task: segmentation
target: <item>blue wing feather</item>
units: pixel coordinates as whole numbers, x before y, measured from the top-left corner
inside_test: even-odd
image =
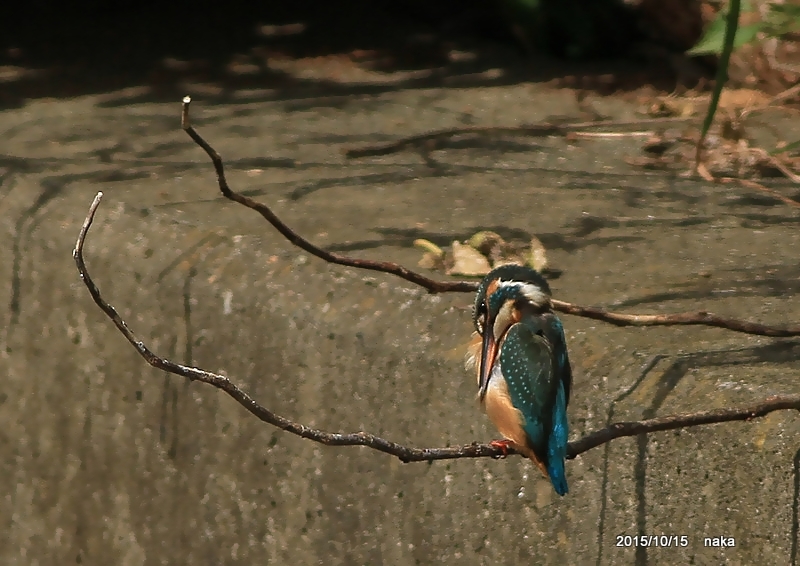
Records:
[[[556,372],[564,386],[565,404],[569,403],[572,378],[571,370],[563,327],[559,318],[553,314],[547,314],[544,318],[544,334],[551,343],[556,354],[556,359],[557,367]]]
[[[564,495],[568,492],[565,465],[568,441],[568,424],[566,408],[567,404],[564,383],[560,381],[557,387],[556,397],[552,415],[552,430],[548,442],[548,457],[546,465],[552,483],[558,495]]]
[[[557,324],[546,324],[554,321],[534,318],[513,325],[507,333],[500,350],[500,358],[503,376],[506,381],[513,405],[520,410],[525,419],[523,427],[534,451],[545,465],[556,492],[563,496],[568,490],[564,463],[568,438],[568,423],[566,409],[568,401],[571,376],[562,329],[557,317],[552,317]]]

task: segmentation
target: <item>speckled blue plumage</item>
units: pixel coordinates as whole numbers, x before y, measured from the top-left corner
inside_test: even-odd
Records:
[[[490,341],[496,336],[499,340],[497,357],[491,363],[495,368],[481,367],[479,378],[482,395],[486,392],[489,380],[499,376],[505,381],[511,403],[524,417],[523,430],[536,459],[543,464],[557,493],[564,496],[568,491],[565,467],[568,439],[567,407],[570,397],[572,377],[565,336],[561,322],[552,310],[550,301],[551,291],[547,282],[538,272],[528,267],[517,265],[504,265],[494,269],[483,279],[476,294],[473,313],[473,322],[483,341],[483,355],[488,354]],[[499,363],[501,372],[494,372]]]
[[[565,466],[568,438],[567,408],[571,382],[571,372],[563,329],[560,321],[552,312],[539,316],[528,316],[510,327],[500,347],[500,360],[502,373],[507,385],[512,404],[520,410],[525,419],[524,429],[538,458],[544,463],[556,492],[564,496],[568,491]]]

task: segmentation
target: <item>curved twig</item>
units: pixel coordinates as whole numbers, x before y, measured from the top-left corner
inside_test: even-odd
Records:
[[[354,258],[326,251],[316,246],[296,233],[280,219],[268,206],[231,190],[226,180],[222,158],[197,132],[190,123],[189,116],[190,97],[183,98],[182,127],[196,144],[204,150],[214,165],[220,190],[225,197],[258,212],[290,242],[309,253],[330,263],[391,274],[422,287],[432,293],[455,292],[476,292],[478,283],[470,281],[439,281],[423,276],[396,263]],[[655,326],[698,325],[714,327],[750,334],[777,337],[800,336],[800,325],[781,327],[722,317],[703,311],[668,314],[646,315],[616,313],[595,307],[586,307],[558,300],[552,300],[553,308],[559,312],[593,319],[619,326]]]
[[[78,271],[93,300],[111,320],[128,341],[152,367],[196,381],[204,382],[224,391],[258,419],[290,433],[323,444],[333,446],[363,446],[395,456],[404,462],[413,462],[449,459],[488,457],[500,457],[503,451],[490,445],[476,443],[454,447],[438,448],[413,448],[381,438],[366,432],[344,433],[333,433],[311,428],[276,414],[261,405],[228,378],[202,369],[175,363],[158,356],[136,337],[112,305],[104,300],[98,288],[88,273],[83,255],[83,249],[86,237],[103,194],[99,192],[94,199],[79,234],[73,253]],[[585,452],[617,438],[700,425],[758,418],[774,411],[790,409],[800,410],[800,395],[772,396],[752,406],[732,409],[724,409],[656,418],[642,421],[615,423],[569,444],[567,457],[571,459]]]
[[[349,257],[321,249],[299,235],[290,228],[267,206],[231,190],[228,186],[221,157],[196,131],[190,124],[189,114],[190,96],[183,98],[182,127],[197,145],[205,151],[212,161],[217,174],[219,188],[225,197],[254,210],[260,214],[288,240],[297,247],[329,263],[392,274],[418,285],[433,293],[446,292],[474,292],[477,288],[477,284],[472,282],[446,282],[433,280],[393,262],[383,262]]]

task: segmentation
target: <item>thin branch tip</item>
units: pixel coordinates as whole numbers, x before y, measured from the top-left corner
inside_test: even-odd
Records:
[[[181,122],[181,126],[183,130],[188,131],[190,127],[189,110],[190,105],[191,101],[191,97],[187,95],[183,97],[182,103]]]
[[[93,221],[96,212],[102,199],[103,195],[103,191],[98,191],[93,200],[90,206],[86,217],[81,227],[73,252],[73,258],[78,264],[79,271],[83,278],[85,267],[81,269],[83,263],[82,252],[85,239],[88,231]]]

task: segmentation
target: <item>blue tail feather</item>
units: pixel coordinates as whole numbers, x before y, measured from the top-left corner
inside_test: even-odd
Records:
[[[547,454],[547,470],[554,488],[559,495],[565,495],[568,491],[565,466],[565,461],[567,452],[568,436],[567,403],[565,390],[563,382],[559,382],[552,414],[552,429],[548,439]]]

